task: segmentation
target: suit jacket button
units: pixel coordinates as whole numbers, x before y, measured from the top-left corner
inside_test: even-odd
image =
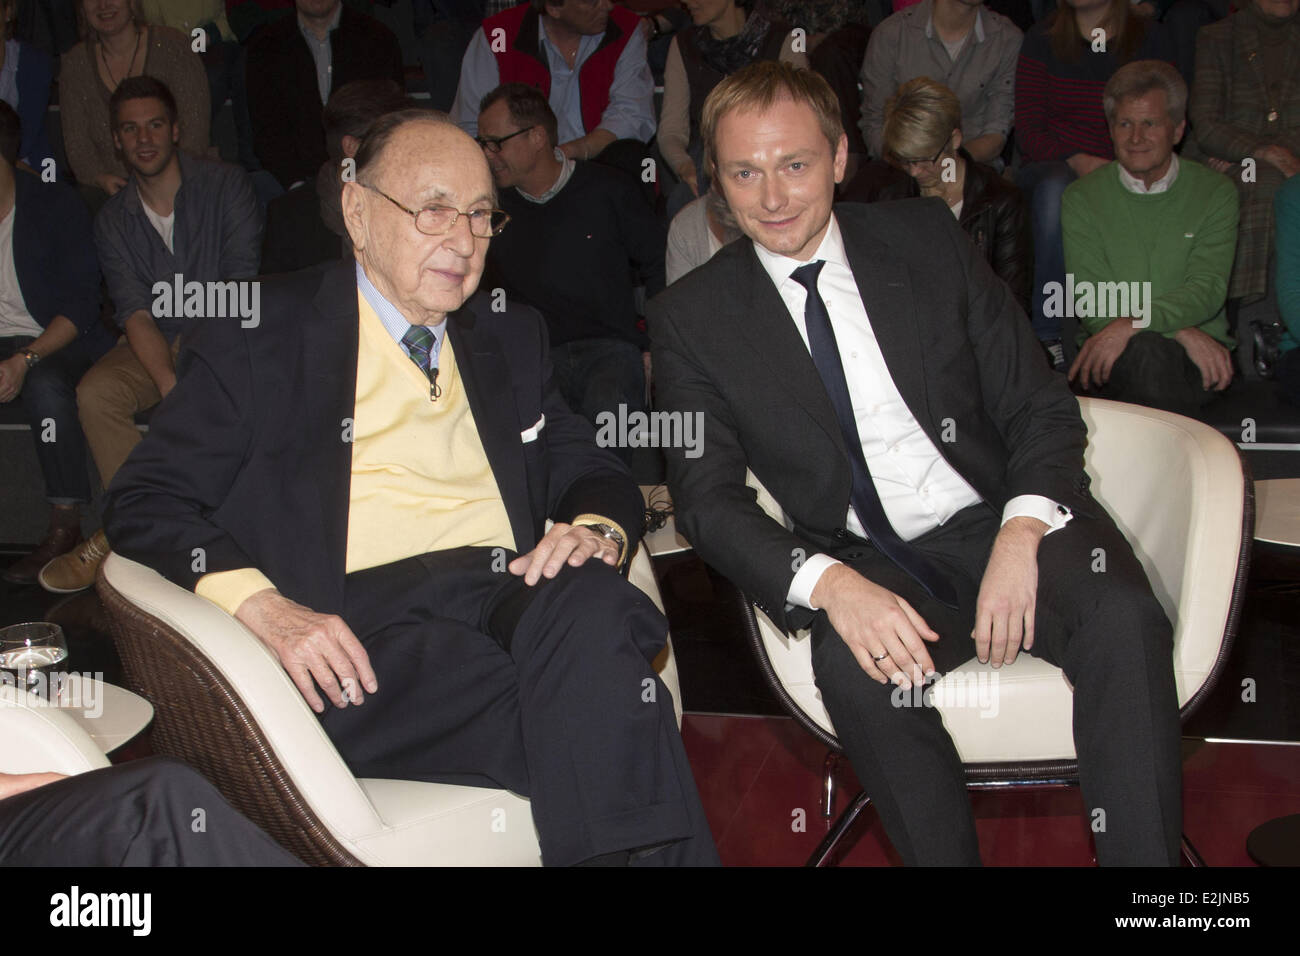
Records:
[[[839,540],[845,540],[848,536],[847,529],[840,527],[834,529],[832,533],[835,538]]]

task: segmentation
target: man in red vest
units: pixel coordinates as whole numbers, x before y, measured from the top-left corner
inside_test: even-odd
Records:
[[[521,82],[542,89],[558,119],[560,147],[570,159],[591,159],[619,140],[648,141],[654,134],[653,81],[646,57],[646,40],[637,15],[606,0],[529,0],[486,19],[470,43],[462,63],[460,82],[452,114],[457,123],[472,136],[477,136],[477,119],[482,98],[502,83]]]

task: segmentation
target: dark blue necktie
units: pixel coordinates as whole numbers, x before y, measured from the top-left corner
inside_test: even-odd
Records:
[[[889,522],[866,463],[838,346],[826,307],[817,289],[817,281],[825,260],[819,260],[797,268],[790,276],[807,290],[805,321],[811,356],[831,401],[849,454],[852,472],[851,504],[870,539],[880,551],[915,579],[936,599],[953,608],[957,606],[956,594],[950,582],[918,551],[900,537]]]

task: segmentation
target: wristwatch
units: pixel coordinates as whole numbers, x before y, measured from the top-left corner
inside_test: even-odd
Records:
[[[36,352],[29,350],[23,350],[21,353],[24,357],[26,365],[29,370],[35,367],[41,359],[41,356]]]
[[[625,547],[626,542],[621,532],[613,526],[607,523],[593,523],[586,526],[591,528],[604,537],[616,544],[621,555]]]

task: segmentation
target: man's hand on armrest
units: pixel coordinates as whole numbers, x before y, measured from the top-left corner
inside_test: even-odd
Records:
[[[939,636],[903,598],[867,579],[847,565],[833,564],[822,573],[812,593],[813,604],[826,612],[831,623],[869,677],[881,684],[892,682],[908,689],[934,671],[934,666],[923,642],[939,640]]]
[[[364,701],[362,690],[377,693],[378,683],[364,648],[343,620],[336,615],[319,614],[285,597],[273,588],[259,591],[244,600],[234,616],[271,649],[314,711],[321,714],[325,707],[316,689],[317,684],[336,707],[342,708],[351,703],[361,705]]]

